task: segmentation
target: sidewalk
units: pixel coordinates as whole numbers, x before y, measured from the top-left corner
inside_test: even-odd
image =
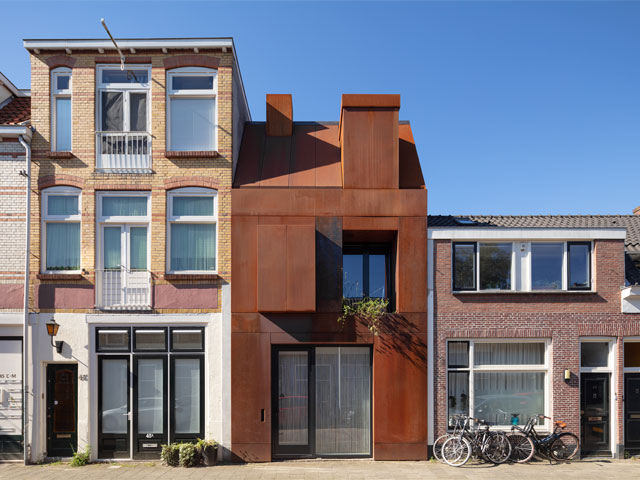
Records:
[[[471,464],[458,468],[430,462],[376,462],[369,460],[355,460],[295,461],[240,465],[226,464],[208,468],[202,467],[189,469],[164,467],[157,463],[136,463],[100,464],[74,468],[67,465],[44,465],[24,466],[20,464],[0,464],[0,479],[21,480],[92,480],[113,479],[124,480],[147,479],[179,479],[289,480],[342,479],[356,480],[375,479],[472,479],[553,478],[558,479],[573,478],[581,480],[615,478],[640,478],[640,460],[587,459],[571,463],[551,466],[544,461],[526,465],[507,465],[495,466],[484,464]]]

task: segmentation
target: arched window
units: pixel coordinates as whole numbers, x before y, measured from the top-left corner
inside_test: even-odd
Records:
[[[72,112],[71,98],[72,84],[72,76],[71,69],[64,67],[52,69],[51,74],[51,151],[72,151],[72,145],[71,116]]]
[[[42,258],[41,269],[43,273],[81,273],[81,190],[73,187],[61,186],[48,188],[42,192]]]

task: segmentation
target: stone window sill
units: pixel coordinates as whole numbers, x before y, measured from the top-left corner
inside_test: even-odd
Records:
[[[219,156],[219,153],[216,151],[165,151],[165,157],[168,158],[214,158]]]
[[[49,157],[53,159],[68,159],[73,158],[74,154],[70,151],[53,151],[49,152]]]

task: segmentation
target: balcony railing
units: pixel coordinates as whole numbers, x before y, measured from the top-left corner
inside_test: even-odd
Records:
[[[111,310],[146,310],[151,308],[151,303],[150,272],[146,270],[130,270],[124,267],[117,269],[96,270],[96,307],[100,309]]]
[[[96,150],[97,154],[96,163],[96,169],[106,171],[118,173],[143,173],[151,171],[151,137],[148,133],[142,132],[108,132],[100,131],[96,133]]]

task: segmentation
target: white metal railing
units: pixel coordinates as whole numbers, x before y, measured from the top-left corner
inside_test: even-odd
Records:
[[[141,172],[150,171],[151,167],[151,135],[145,132],[110,132],[98,131],[96,134],[96,169],[118,172]]]
[[[96,270],[96,307],[102,309],[113,309],[142,310],[151,308],[151,303],[150,272],[146,270],[131,270],[124,267],[117,269]]]

